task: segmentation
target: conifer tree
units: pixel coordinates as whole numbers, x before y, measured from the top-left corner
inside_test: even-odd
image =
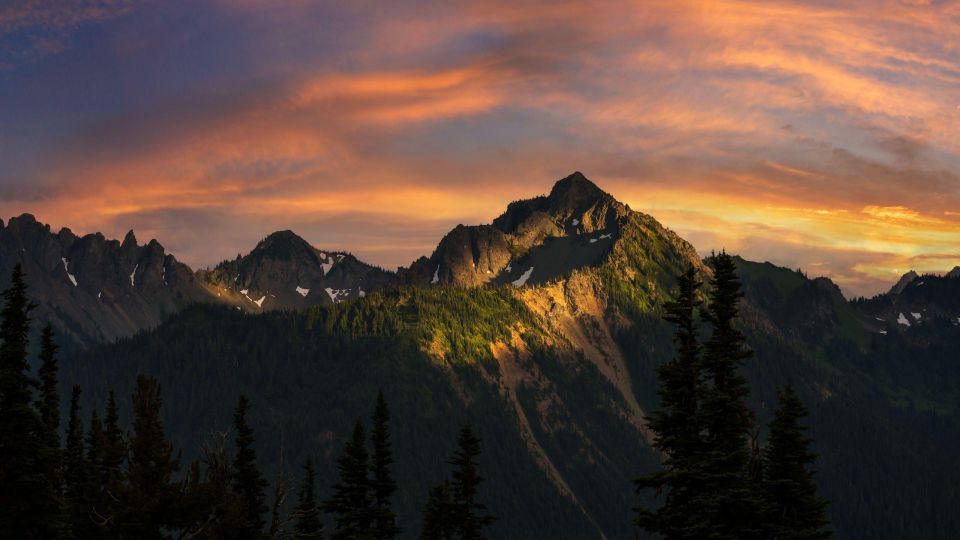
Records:
[[[179,469],[179,456],[174,457],[172,444],[167,440],[160,415],[162,404],[160,385],[157,380],[141,374],[137,379],[137,386],[133,396],[133,431],[129,441],[129,457],[128,480],[120,490],[116,521],[117,535],[126,538],[157,539],[164,537],[164,530],[176,529],[176,519],[179,491],[173,481],[173,476]]]
[[[706,536],[709,523],[697,517],[706,509],[693,505],[701,501],[700,467],[704,449],[703,426],[700,409],[704,391],[697,314],[700,304],[698,294],[702,284],[693,265],[678,279],[678,297],[665,306],[665,319],[677,326],[673,341],[676,347],[676,355],[671,360],[660,365],[657,370],[659,384],[660,408],[649,416],[648,425],[654,434],[654,446],[663,456],[663,469],[636,481],[638,491],[653,489],[666,495],[663,505],[655,510],[636,508],[638,525],[653,533],[657,533],[668,539],[702,538]]]
[[[371,482],[368,476],[368,455],[365,445],[365,438],[362,423],[358,419],[354,427],[352,439],[348,441],[342,454],[337,458],[337,466],[340,479],[334,486],[334,493],[330,499],[324,502],[323,509],[334,516],[335,526],[330,539],[336,540],[373,539],[373,527],[374,517],[371,510]]]
[[[246,416],[250,408],[250,402],[245,396],[241,395],[234,413],[234,421],[236,452],[233,463],[233,489],[240,500],[242,522],[239,526],[238,538],[256,538],[261,535],[265,524],[263,515],[267,510],[264,491],[268,484],[257,467],[256,451],[253,447],[255,440],[254,432],[247,422]]]
[[[41,365],[38,370],[38,376],[40,380],[40,394],[36,405],[47,434],[49,444],[59,448],[60,404],[59,394],[57,388],[58,361],[56,356],[59,348],[55,342],[52,326],[48,324],[44,327],[41,337],[41,349],[39,355]]]
[[[800,424],[800,419],[807,416],[807,411],[789,384],[778,393],[778,405],[773,419],[769,425],[768,443],[764,454],[763,483],[768,513],[767,524],[769,528],[768,537],[774,540],[824,540],[832,537],[825,513],[827,501],[818,495],[812,467],[817,456],[809,450],[812,441],[805,433],[807,428]]]
[[[743,361],[753,353],[746,348],[744,336],[735,326],[739,311],[738,303],[743,294],[733,258],[724,251],[711,257],[710,262],[714,272],[709,293],[709,303],[702,317],[711,325],[711,336],[704,346],[702,366],[707,383],[701,410],[706,436],[706,448],[701,465],[702,488],[690,504],[708,509],[703,522],[710,527],[711,536],[720,539],[741,539],[758,538],[761,532],[762,510],[762,498],[759,490],[749,477],[750,454],[748,445],[749,437],[753,424],[753,415],[744,402],[749,390],[746,379],[737,372]]]
[[[119,410],[115,399],[115,395],[112,390],[108,396],[106,411],[104,420],[103,445],[100,474],[103,485],[108,489],[117,485],[123,480],[123,466],[127,453],[127,447],[122,430],[119,425]]]
[[[72,535],[79,538],[87,536],[92,523],[87,499],[90,482],[90,468],[87,462],[85,452],[84,426],[80,413],[80,403],[81,389],[79,385],[74,385],[72,391],[66,437],[66,444],[63,454],[64,490],[69,527]]]
[[[55,535],[53,529],[59,515],[57,493],[50,481],[49,460],[45,459],[42,451],[45,445],[47,432],[40,416],[33,406],[32,387],[37,383],[31,376],[27,359],[30,313],[35,306],[27,299],[24,275],[21,267],[18,263],[11,274],[11,286],[2,293],[3,305],[0,315],[0,435],[0,538],[40,538]]]
[[[107,491],[102,477],[103,463],[103,454],[105,446],[105,437],[102,423],[98,412],[95,408],[91,413],[86,440],[85,475],[85,484],[83,488],[83,494],[85,501],[85,521],[81,526],[89,531],[83,537],[88,538],[107,538],[106,529],[98,525],[102,518],[98,517],[98,510],[106,507]]]
[[[304,475],[298,497],[295,518],[295,530],[294,539],[320,539],[323,535],[323,528],[320,517],[320,511],[317,505],[315,490],[316,482],[316,474],[311,458],[307,457],[304,467]]]
[[[43,433],[38,457],[48,485],[45,489],[53,493],[55,500],[50,501],[49,515],[56,514],[59,516],[49,521],[50,525],[46,532],[50,537],[65,534],[66,526],[62,519],[62,469],[60,441],[60,399],[58,389],[58,366],[57,353],[59,349],[54,339],[54,333],[51,325],[47,324],[42,331],[41,340],[41,348],[38,356],[41,363],[37,373],[40,380],[39,393],[35,405],[41,420]]]
[[[485,538],[483,534],[483,528],[494,522],[495,518],[486,512],[486,506],[477,500],[478,487],[485,478],[479,473],[477,459],[481,452],[480,441],[474,434],[472,428],[468,422],[461,430],[458,437],[458,448],[448,462],[454,466],[452,481],[453,526],[458,538],[462,540],[478,540]]]
[[[454,510],[452,496],[449,482],[445,481],[430,490],[422,515],[423,522],[420,540],[454,540]]]
[[[373,449],[371,464],[372,502],[372,509],[374,516],[374,538],[381,540],[394,538],[400,531],[397,525],[397,514],[392,510],[391,497],[397,489],[397,484],[392,475],[391,466],[393,462],[392,447],[388,423],[390,418],[389,411],[382,390],[378,394],[375,409],[372,418],[371,442]]]

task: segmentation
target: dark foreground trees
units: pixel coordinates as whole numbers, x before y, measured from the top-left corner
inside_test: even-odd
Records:
[[[228,450],[229,433],[216,434],[202,447],[202,458],[181,468],[181,456],[164,432],[162,388],[156,379],[140,374],[130,401],[132,420],[128,428],[120,424],[121,408],[111,391],[103,409],[92,406],[85,425],[79,385],[73,388],[63,444],[60,439],[57,347],[51,326],[42,329],[37,379],[31,377],[27,355],[31,305],[19,265],[13,274],[11,287],[3,293],[4,304],[0,316],[0,451],[0,538],[44,539],[73,538],[142,538],[244,538],[255,539],[284,537],[281,514],[283,489],[278,486],[270,532],[264,530],[266,481],[257,466],[255,434],[248,417],[252,404],[241,395],[233,416],[234,450]],[[399,488],[391,470],[394,461],[389,408],[382,392],[376,397],[369,448],[360,420],[337,463],[341,479],[322,508],[333,515],[335,526],[331,538],[392,539],[401,531],[391,500]],[[494,521],[476,495],[483,478],[478,469],[480,442],[468,424],[459,432],[458,448],[448,462],[455,467],[450,481],[434,491],[425,514],[436,516],[437,534],[428,525],[423,537],[480,540],[484,528]],[[312,462],[307,459],[293,521],[293,538],[323,538],[324,524],[316,496],[316,478]]]
[[[751,451],[754,416],[745,403],[750,388],[737,369],[751,354],[736,324],[742,295],[733,258],[722,252],[709,260],[713,272],[706,308],[701,308],[699,275],[694,267],[678,278],[679,293],[676,300],[666,306],[666,319],[676,325],[676,356],[658,369],[661,405],[649,418],[649,426],[655,435],[654,446],[663,453],[663,469],[635,481],[639,491],[652,489],[664,499],[658,509],[636,508],[636,524],[667,539],[715,538],[720,539],[820,539],[830,537],[824,512],[826,503],[817,496],[811,469],[814,456],[797,420],[806,414],[792,390],[782,390],[776,417],[772,423],[766,451]],[[698,313],[711,332],[707,341],[701,345]]]
[[[792,386],[787,385],[778,394],[778,406],[769,427],[768,443],[763,456],[763,487],[767,508],[766,521],[769,525],[769,537],[781,540],[827,539],[832,536],[827,530],[828,521],[825,515],[827,501],[818,495],[812,467],[817,457],[808,449],[812,440],[805,435],[806,428],[798,422],[807,415],[807,411],[795,393]]]
[[[486,506],[478,500],[478,488],[485,478],[479,472],[477,459],[480,454],[480,440],[476,437],[470,424],[466,424],[461,430],[458,439],[458,447],[448,462],[454,467],[451,480],[445,481],[431,490],[423,514],[422,540],[440,540],[452,538],[466,540],[479,540],[484,538],[483,529],[495,521],[495,517],[488,513]]]

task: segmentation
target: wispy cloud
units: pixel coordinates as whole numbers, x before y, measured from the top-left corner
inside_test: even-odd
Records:
[[[300,228],[316,243],[351,249],[376,263],[396,267],[427,251],[449,224],[491,220],[509,200],[545,192],[551,181],[578,168],[632,206],[650,212],[694,241],[701,250],[723,247],[832,276],[852,295],[876,292],[905,269],[946,269],[959,241],[960,171],[960,7],[957,3],[746,1],[482,2],[320,3],[304,1],[214,0],[200,3],[165,3],[165,14],[185,27],[167,40],[151,26],[152,42],[130,45],[159,4],[142,4],[143,17],[118,17],[135,7],[131,2],[24,2],[0,9],[0,40],[33,53],[2,57],[10,66],[43,61],[44,51],[66,47],[76,29],[97,22],[90,53],[125,59],[114,72],[97,65],[75,67],[86,88],[106,88],[125,98],[116,108],[50,89],[56,75],[45,72],[17,82],[42,88],[43,102],[0,84],[0,95],[20,96],[0,104],[0,118],[14,117],[24,132],[41,130],[39,158],[29,166],[0,171],[0,214],[29,210],[78,229],[121,231],[135,224],[175,243],[189,262],[206,264],[246,249],[271,228]],[[28,124],[31,112],[48,114],[52,95],[64,100],[69,114],[42,129]],[[202,27],[188,28],[195,5],[203,8]],[[161,91],[151,84],[165,75],[179,82]],[[162,67],[149,61],[159,49],[172,58]],[[196,239],[191,229],[202,222],[207,233]]]

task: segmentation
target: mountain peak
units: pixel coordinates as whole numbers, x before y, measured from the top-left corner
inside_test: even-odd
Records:
[[[303,251],[312,253],[314,249],[311,244],[291,230],[280,230],[272,233],[258,243],[252,252],[288,253],[292,251]]]
[[[573,208],[590,205],[605,200],[613,200],[612,196],[602,190],[580,172],[576,171],[570,175],[556,182],[547,198],[555,206],[560,205]]]
[[[892,295],[897,295],[901,293],[910,283],[919,277],[917,273],[913,270],[911,270],[904,274],[896,284],[892,287],[888,293]]]
[[[127,232],[121,245],[122,248],[126,248],[129,246],[135,247],[138,245],[136,237],[132,229]]]

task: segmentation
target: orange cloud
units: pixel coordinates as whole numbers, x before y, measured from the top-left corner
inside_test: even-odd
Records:
[[[551,181],[577,169],[688,237],[702,250],[725,247],[785,264],[822,269],[855,294],[874,292],[904,269],[946,269],[957,244],[960,152],[958,4],[906,5],[894,2],[856,2],[836,7],[805,2],[720,0],[707,2],[453,2],[414,13],[390,5],[372,15],[367,3],[338,6],[341,16],[366,17],[337,62],[257,66],[256,84],[191,93],[113,118],[100,118],[64,137],[30,181],[2,193],[0,214],[31,210],[83,231],[112,227],[123,233],[125,219],[176,241],[194,265],[245,250],[272,227],[308,228],[317,243],[351,249],[379,264],[394,267],[428,251],[448,225],[492,220],[509,200],[546,192]],[[315,50],[315,35],[337,30],[314,16],[315,3],[302,1],[223,0],[219,8],[266,33],[259,42],[292,41],[291,49]],[[212,248],[192,248],[186,228],[200,222],[218,232]],[[214,227],[201,213],[235,224],[230,230]],[[403,223],[421,225],[435,237],[419,235]],[[165,225],[162,216],[190,216]],[[250,56],[256,58],[256,40],[252,36]]]

